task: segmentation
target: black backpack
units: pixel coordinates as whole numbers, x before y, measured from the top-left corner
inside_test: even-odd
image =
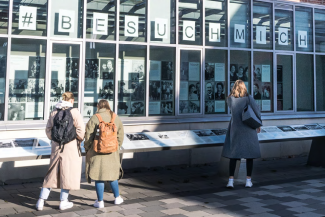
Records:
[[[52,136],[52,140],[58,143],[59,143],[61,150],[61,145],[63,145],[61,152],[63,152],[64,146],[66,144],[72,141],[77,138],[76,129],[74,125],[74,121],[71,112],[72,107],[68,109],[64,110],[60,109],[57,110],[57,113],[54,118],[53,121]]]

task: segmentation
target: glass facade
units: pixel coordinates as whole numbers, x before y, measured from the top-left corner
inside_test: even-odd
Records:
[[[235,81],[239,79],[244,81],[248,90],[254,97],[264,115],[283,114],[287,115],[304,113],[314,115],[325,112],[324,95],[324,69],[325,43],[324,38],[325,6],[287,2],[286,5],[268,1],[230,0],[106,0],[72,0],[68,1],[58,0],[25,0],[0,0],[0,122],[7,123],[33,121],[45,122],[64,91],[72,91],[75,95],[75,107],[79,108],[86,120],[96,112],[98,100],[107,99],[111,108],[123,118],[136,121],[145,118],[158,121],[162,119],[230,116],[230,112],[227,108],[226,99]]]

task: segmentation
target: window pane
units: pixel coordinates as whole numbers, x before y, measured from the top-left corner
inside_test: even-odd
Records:
[[[145,102],[146,86],[146,46],[128,45],[120,45],[119,50],[119,62],[118,85],[118,114],[126,116],[145,116],[146,112],[145,110],[146,106]]]
[[[250,75],[251,70],[250,66],[251,58],[250,59],[251,53],[248,51],[230,51],[230,90],[231,90],[236,80],[240,80],[244,81],[245,84],[248,91],[249,93],[250,91],[250,80],[251,82]]]
[[[250,1],[248,0],[230,0],[229,10],[230,26],[230,43],[231,47],[248,48],[252,47],[251,46],[251,22]]]
[[[296,21],[295,22],[296,46],[296,50],[299,51],[303,51],[307,52],[309,51],[313,51],[313,25],[312,8],[300,7],[295,6],[295,17]]]
[[[212,46],[227,47],[227,13],[226,15],[227,9],[227,1],[223,0],[206,0],[205,3],[205,16],[206,40],[205,44],[208,46]]]
[[[259,49],[272,49],[273,45],[273,19],[272,15],[273,11],[272,8],[272,4],[268,3],[259,2],[255,1],[253,5],[253,30],[254,48]]]
[[[325,111],[325,56],[317,55],[316,56],[316,83],[317,103],[317,111]]]
[[[314,17],[315,19],[315,40],[316,52],[325,52],[325,10],[315,9]]]
[[[278,111],[287,110],[293,110],[293,60],[291,55],[277,55],[277,109]]]
[[[273,53],[261,52],[254,52],[254,60],[253,73],[254,79],[253,90],[253,94],[252,94],[256,102],[259,106],[261,111],[264,112],[269,112],[273,111],[273,75],[273,60],[272,62],[273,57]]]
[[[201,111],[200,107],[201,103],[201,85],[200,87],[201,81],[201,52],[199,51],[181,50],[180,53],[181,60],[180,69],[180,76],[179,107],[179,113],[181,114],[196,113],[200,113]]]
[[[146,0],[124,0],[126,1],[121,1],[120,6],[120,28],[119,26],[120,32],[120,41],[130,41],[145,42],[146,40],[146,5]]]
[[[19,35],[47,36],[47,18],[48,16],[47,11],[48,5],[47,0],[40,0],[36,1],[32,0],[13,0],[13,17],[12,30],[12,34]],[[25,10],[23,6],[27,6]]]
[[[314,84],[313,55],[303,54],[297,54],[296,57],[296,87],[297,93],[296,91],[297,99],[297,111],[313,111],[314,109]]]
[[[114,109],[114,104],[115,82],[115,56],[116,48],[115,44],[107,44],[88,42],[86,46],[85,78],[84,103],[84,108],[83,115],[85,118],[89,118],[96,113],[97,109],[97,104],[99,100],[104,99],[108,100],[110,106],[113,111]]]
[[[206,49],[205,52],[206,61],[205,62],[205,86],[204,84],[205,90],[204,96],[205,104],[205,114],[226,113],[226,101],[225,101],[227,94],[227,84],[226,80],[227,70],[226,66],[227,64],[227,51],[222,50]]]
[[[280,10],[275,10],[275,48],[278,50],[293,50],[293,13],[292,11]]]
[[[178,11],[179,17],[179,43],[181,44],[198,45],[202,45],[202,38],[201,34],[202,30],[202,13],[201,15],[202,1],[200,0],[179,0],[179,13]]]
[[[0,121],[3,121],[4,119],[4,114],[5,96],[5,92],[6,74],[7,56],[7,39],[5,38],[0,38],[0,45],[3,45],[1,46],[0,47]]]
[[[14,121],[25,120],[42,120],[44,117],[43,107],[44,109],[44,98],[46,66],[46,40],[20,39],[12,39],[10,62],[9,83],[9,95],[8,116],[8,120]]]
[[[116,13],[115,0],[91,0],[93,1],[88,1],[87,6],[87,21],[86,36],[87,38],[105,40],[114,40],[115,38],[116,17],[115,15]]]
[[[51,71],[51,83],[50,106],[50,111],[53,111],[57,102],[62,99],[61,95],[65,92],[69,91],[73,93],[75,101],[74,102],[74,108],[78,108],[78,101],[79,83],[80,61],[80,45],[58,44],[54,43],[52,48]]]
[[[9,11],[9,0],[0,0],[0,34],[7,34],[8,32],[8,27]]]
[[[174,115],[174,100],[175,92],[174,88],[175,74],[175,48],[167,48],[151,46],[150,49],[150,55],[149,86],[149,116],[166,115]]]
[[[175,34],[176,29],[175,25],[176,21],[176,5],[175,0],[150,0],[150,20],[151,30],[150,41],[160,43],[173,44],[175,43],[176,33]]]
[[[51,36],[65,38],[82,38],[83,32],[82,24],[83,22],[83,0],[56,0],[51,2]]]

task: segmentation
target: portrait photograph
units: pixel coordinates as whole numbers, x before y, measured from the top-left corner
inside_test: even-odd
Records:
[[[100,79],[106,79],[113,80],[114,78],[114,60],[112,59],[100,59]]]
[[[173,62],[169,61],[162,61],[161,66],[162,67],[161,72],[162,72],[161,75],[161,79],[164,80],[173,80],[174,77]]]
[[[214,109],[215,105],[214,101],[205,101],[205,113],[214,113],[215,111],[215,107]]]
[[[112,80],[103,80],[101,85],[99,85],[99,90],[98,92],[100,97],[107,100],[112,101],[114,98],[114,90],[115,92],[114,85],[114,81]]]
[[[225,94],[226,96],[225,91],[225,82],[215,82],[215,100],[225,100]]]
[[[98,78],[98,59],[86,59],[85,68],[85,77],[87,78],[91,78],[93,79]]]
[[[261,81],[262,79],[262,65],[254,65],[253,68],[254,81]]]
[[[189,112],[187,113],[200,113],[200,101],[189,101]]]
[[[207,81],[206,83],[205,81],[205,98],[206,102],[208,100],[214,100],[214,93],[215,91],[214,88],[215,90],[214,86],[214,82]]]
[[[189,82],[188,91],[188,100],[199,100],[200,97],[199,96],[200,92],[198,86],[197,87],[197,82]]]
[[[149,100],[152,101],[156,101],[161,100],[161,92],[160,81],[150,81],[149,84]]]
[[[205,80],[214,80],[215,74],[215,63],[205,63]]]
[[[253,87],[253,98],[258,100],[262,99],[261,88],[261,82],[254,82]]]
[[[237,74],[238,70],[238,65],[236,64],[230,64],[230,81],[234,81],[234,83],[237,79],[238,80]]]
[[[272,92],[271,83],[263,83],[262,90],[262,99],[272,99]]]
[[[246,65],[240,65],[239,64],[238,69],[236,74],[237,80],[241,80],[245,82],[249,81],[248,80],[248,76],[249,78],[248,73],[249,75],[248,68],[250,68]]]
[[[26,103],[9,103],[8,106],[8,120],[14,121],[18,121],[25,120]]]
[[[161,107],[160,111],[161,111],[160,113],[162,114],[169,115],[173,114],[173,110],[174,110],[173,106],[173,102],[171,101],[165,101],[161,102]]]
[[[180,80],[187,81],[188,81],[189,77],[188,78],[189,74],[189,62],[181,62],[180,76]]]
[[[45,77],[46,65],[46,59],[45,57],[41,57],[37,56],[37,57],[30,56],[29,59],[28,74],[28,78],[43,78]]]
[[[138,80],[144,80],[145,78],[145,61],[143,60],[132,60],[132,71],[129,73],[138,73]]]
[[[188,109],[189,105],[189,101],[180,101],[179,104],[179,113],[189,113],[189,107]]]

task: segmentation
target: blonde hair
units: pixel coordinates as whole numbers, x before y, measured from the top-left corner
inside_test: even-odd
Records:
[[[237,80],[234,84],[234,85],[229,96],[230,98],[230,96],[234,96],[236,98],[247,96],[248,96],[247,88],[246,87],[245,83],[241,80]]]
[[[71,92],[66,92],[62,94],[62,97],[63,101],[69,101],[70,99],[74,99],[74,94]]]

